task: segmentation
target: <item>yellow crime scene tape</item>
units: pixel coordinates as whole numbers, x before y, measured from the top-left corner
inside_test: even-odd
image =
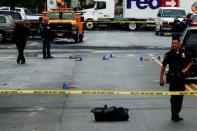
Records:
[[[197,91],[115,91],[97,90],[0,90],[0,94],[57,94],[55,95],[64,94],[71,94],[80,95],[84,94],[97,95],[197,95]]]

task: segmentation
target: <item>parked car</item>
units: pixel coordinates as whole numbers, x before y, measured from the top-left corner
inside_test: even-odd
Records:
[[[34,36],[39,35],[40,35],[40,31],[39,33],[40,29],[40,21],[36,20],[23,20],[23,19],[21,14],[19,12],[11,11],[4,10],[0,10],[0,14],[7,15],[5,16],[9,15],[13,17],[12,18],[15,20],[13,21],[21,21],[22,20],[26,23],[27,27],[28,25],[30,29],[30,34],[28,34],[34,38]]]
[[[14,11],[10,11],[0,10],[0,14],[2,15],[6,15],[6,16],[10,15],[14,20],[22,20],[22,17],[20,13]]]
[[[188,77],[197,77],[197,27],[193,26],[195,27],[189,27],[184,31],[181,39],[181,43],[185,49],[192,57],[193,62],[192,67],[190,70],[188,75],[190,76]]]
[[[36,15],[31,12],[31,11],[26,8],[22,7],[15,7],[15,10],[14,11],[20,13],[21,15],[23,20],[39,20],[39,17],[42,15]],[[5,7],[0,7],[0,10],[8,11],[12,11],[10,8],[11,7],[3,6]]]
[[[0,16],[0,42],[2,42],[8,39],[10,39],[14,29],[15,25],[15,23],[12,17],[8,15],[9,16],[1,15]]]

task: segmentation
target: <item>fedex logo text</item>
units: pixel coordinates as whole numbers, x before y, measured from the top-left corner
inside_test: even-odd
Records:
[[[179,3],[179,0],[127,0],[127,1],[126,5],[127,9],[131,9],[134,4],[136,4],[137,8],[141,9],[145,9],[149,7],[151,9],[156,9],[160,7],[178,7]]]

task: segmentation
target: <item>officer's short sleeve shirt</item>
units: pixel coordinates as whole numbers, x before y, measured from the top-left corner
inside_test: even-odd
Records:
[[[179,52],[174,51],[176,50],[171,50],[165,54],[162,64],[165,65],[169,64],[169,70],[173,72],[178,71],[182,71],[182,69],[184,69],[187,65],[188,64],[191,62],[191,56],[186,53],[185,50],[181,50],[183,49],[179,50]]]

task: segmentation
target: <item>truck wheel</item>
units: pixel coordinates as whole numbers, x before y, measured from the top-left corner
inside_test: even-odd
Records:
[[[137,24],[133,23],[130,23],[128,26],[129,30],[133,31],[137,30],[138,27]]]
[[[94,28],[94,23],[92,22],[87,22],[86,25],[86,29],[91,30]]]
[[[5,40],[5,36],[3,32],[0,32],[0,43],[1,43]]]
[[[74,38],[75,43],[78,43],[79,41],[79,35],[77,33]]]

